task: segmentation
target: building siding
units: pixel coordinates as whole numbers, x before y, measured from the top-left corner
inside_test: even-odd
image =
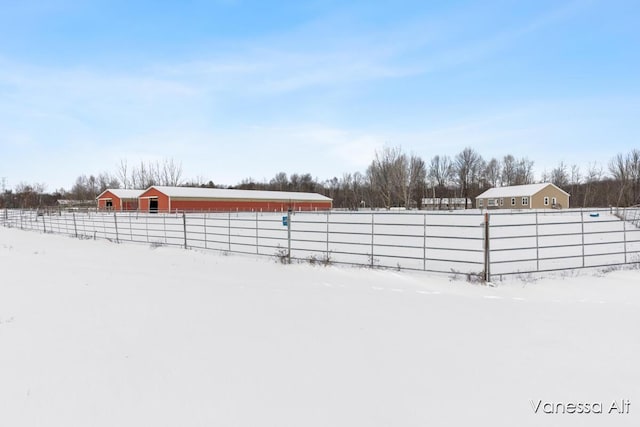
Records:
[[[107,190],[101,196],[97,201],[97,205],[98,209],[103,210],[114,210],[119,211],[138,210],[138,199],[122,199],[117,196],[111,192]],[[112,205],[110,208],[106,205],[110,198]]]
[[[332,201],[307,201],[285,200],[262,200],[240,199],[217,199],[195,198],[170,198],[159,190],[155,188],[150,188],[141,195],[139,201],[140,210],[149,212],[150,199],[154,197],[158,199],[158,211],[162,212],[173,211],[213,211],[217,212],[254,211],[272,212],[277,211],[286,211],[290,208],[296,211],[330,210],[332,207]]]
[[[568,208],[570,196],[555,186],[550,184],[545,187],[534,194],[529,196],[525,195],[520,195],[515,197],[515,205],[510,204],[512,197],[506,197],[476,198],[476,208],[489,209],[535,209],[554,208],[552,201],[555,197],[557,202],[555,207],[564,208]],[[529,201],[528,206],[522,203],[522,197],[528,197]],[[496,200],[496,204],[488,207],[488,200]],[[545,206],[544,201],[545,196],[549,198],[549,204]]]
[[[146,212],[150,211],[150,198],[158,198],[158,211],[170,211],[169,197],[155,188],[150,188],[140,195],[139,200],[139,204],[140,210]]]
[[[171,201],[171,210],[186,211],[260,211],[268,212],[281,211],[286,211],[290,208],[295,211],[304,211],[327,210],[331,209],[331,202],[287,201],[281,201],[271,200],[269,201],[257,200],[186,200],[173,198]]]
[[[569,208],[569,196],[560,190],[553,186],[550,186],[532,196],[533,202],[532,208],[539,209],[548,208],[552,208],[552,198],[555,197],[557,201],[557,207],[564,208]],[[549,204],[544,206],[544,198],[549,196]]]

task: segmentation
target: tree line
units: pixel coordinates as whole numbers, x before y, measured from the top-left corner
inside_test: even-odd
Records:
[[[123,159],[113,172],[103,172],[96,175],[80,175],[69,190],[60,189],[47,194],[45,184],[18,183],[13,190],[6,188],[6,177],[1,180],[0,208],[52,206],[60,199],[94,202],[97,195],[109,188],[144,189],[154,185],[307,192],[316,192],[332,198],[334,207],[348,209],[401,207],[408,209],[422,209],[425,199],[430,198],[436,201],[436,206],[442,203],[442,199],[460,198],[468,208],[477,195],[492,187],[531,184],[535,182],[533,161],[525,157],[519,158],[509,154],[499,158],[484,159],[474,148],[467,147],[453,157],[438,154],[426,161],[416,154],[404,152],[401,147],[387,146],[375,152],[374,157],[364,172],[345,173],[340,177],[320,180],[307,173],[278,173],[270,180],[258,181],[248,177],[234,186],[222,186],[201,177],[189,180],[183,178],[182,164],[172,159],[152,162],[142,162],[131,165]],[[597,163],[590,164],[583,170],[577,165],[567,165],[562,161],[551,170],[542,172],[540,182],[551,182],[571,194],[571,207],[631,206],[640,203],[640,150],[633,149],[627,153],[619,153],[608,162],[606,169]]]

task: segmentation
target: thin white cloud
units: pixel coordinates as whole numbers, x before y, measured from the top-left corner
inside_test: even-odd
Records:
[[[471,117],[458,117],[438,126],[416,123],[412,130],[391,129],[383,123],[344,124],[350,121],[301,117],[292,96],[307,90],[302,101],[307,107],[331,92],[343,94],[362,84],[383,84],[385,80],[445,71],[468,65],[515,45],[518,38],[571,18],[588,3],[573,2],[505,31],[497,31],[474,40],[462,36],[449,43],[448,37],[461,31],[454,25],[438,23],[438,19],[417,18],[411,25],[351,35],[342,32],[331,36],[324,25],[303,28],[270,38],[240,42],[217,53],[203,52],[192,59],[151,64],[134,69],[102,70],[89,67],[41,67],[0,58],[0,147],[11,152],[0,160],[0,168],[27,181],[36,169],[39,176],[52,176],[53,186],[69,186],[77,174],[112,169],[119,159],[141,160],[170,157],[181,159],[189,173],[233,185],[246,176],[270,177],[278,170],[310,172],[322,178],[365,169],[376,151],[386,143],[413,151],[427,159],[434,154],[454,154],[466,145],[476,146],[485,157],[510,152],[544,158],[544,151],[556,146],[575,128],[585,127],[580,137],[588,139],[593,126],[556,120],[563,110],[553,98],[546,105],[518,107],[492,107],[495,112]],[[17,156],[28,157],[32,151],[38,159],[21,168],[15,166]],[[283,110],[277,120],[270,119],[271,108]],[[320,26],[325,33],[317,34],[319,42],[309,42]],[[584,104],[593,109],[600,101],[594,98]],[[256,108],[245,113],[242,100]],[[321,113],[336,106],[318,104]],[[339,110],[336,115],[349,117],[350,111]],[[241,104],[232,110],[229,104]]]

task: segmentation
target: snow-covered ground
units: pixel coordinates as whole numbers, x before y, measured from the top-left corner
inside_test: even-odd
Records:
[[[522,426],[640,426],[640,270],[564,272],[542,278],[520,277],[489,287],[429,274],[304,264],[282,265],[269,258],[78,239],[0,227],[0,426]],[[603,414],[544,414],[545,402],[602,404]],[[608,413],[614,400],[621,409],[629,401],[628,414]],[[531,403],[542,405],[536,415]]]

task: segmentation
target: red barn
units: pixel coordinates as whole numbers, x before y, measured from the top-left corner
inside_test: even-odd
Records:
[[[162,211],[258,211],[286,211],[290,209],[297,211],[328,210],[332,209],[332,199],[316,193],[270,191],[182,187],[151,186],[139,196],[139,209],[143,211],[155,212]]]
[[[143,192],[143,190],[121,189],[107,189],[98,196],[96,198],[98,205],[98,209],[119,211],[136,210],[138,209],[139,197]]]

